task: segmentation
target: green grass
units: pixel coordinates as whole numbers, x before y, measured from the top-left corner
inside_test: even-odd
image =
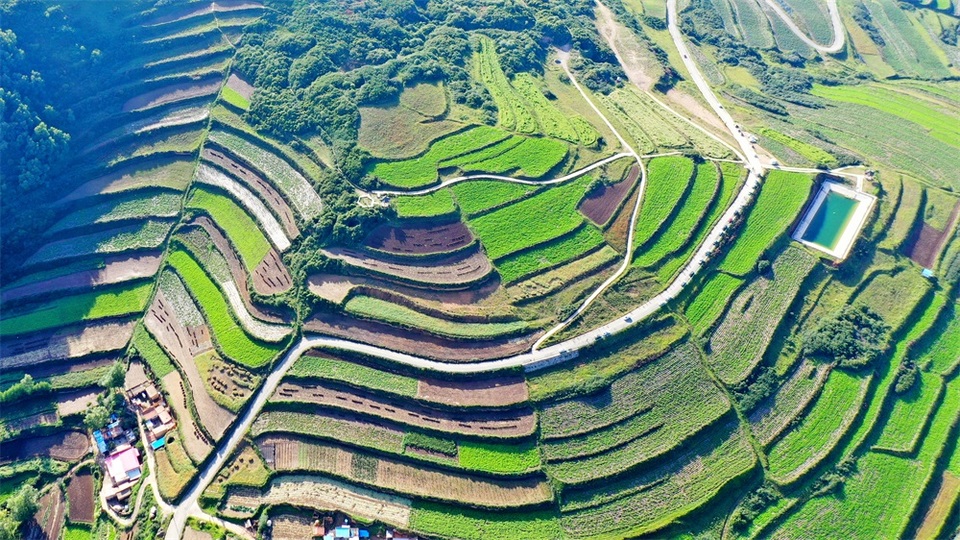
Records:
[[[447,107],[447,103],[445,91],[441,85],[434,83],[421,83],[404,89],[400,96],[399,101],[401,105],[427,117],[434,117],[443,114]]]
[[[722,315],[734,293],[743,283],[742,279],[718,272],[712,276],[694,296],[692,301],[686,306],[684,313],[692,328],[695,335],[703,335],[716,321]]]
[[[449,189],[442,189],[429,194],[418,196],[397,196],[391,199],[396,209],[398,218],[419,218],[443,216],[452,214],[457,211],[457,206]]]
[[[578,116],[570,117],[554,105],[541,91],[535,78],[529,73],[520,73],[515,76],[512,85],[521,97],[534,108],[544,134],[575,143],[579,142],[586,146],[593,146],[599,138],[599,133],[587,122]]]
[[[447,439],[442,439],[419,432],[412,431],[405,434],[403,438],[403,443],[404,449],[411,446],[418,448],[435,452],[448,456],[457,456],[458,452],[458,447],[455,441]]]
[[[666,225],[666,221],[677,206],[694,174],[694,162],[688,158],[680,156],[654,158],[648,165],[647,184],[643,197],[642,205],[636,221],[636,228],[634,232],[634,244],[641,250],[647,243],[655,239],[656,234]]]
[[[504,511],[493,512],[469,509],[459,506],[452,506],[429,502],[414,502],[410,520],[410,528],[419,533],[446,538],[457,538],[463,540],[485,540],[497,538],[522,538],[526,540],[555,540],[562,537],[557,515],[555,510],[541,510],[516,512]]]
[[[228,305],[221,292],[195,260],[185,251],[175,250],[168,256],[168,261],[182,279],[185,285],[196,299],[204,313],[214,338],[225,356],[246,367],[254,370],[265,366],[281,352],[286,344],[266,344],[255,341],[248,336],[232,316]]]
[[[416,397],[418,389],[418,383],[417,379],[380,370],[343,359],[303,355],[294,364],[288,372],[288,376],[300,378],[320,378],[342,382],[353,386],[391,393],[409,397]]]
[[[91,529],[89,527],[72,523],[67,523],[64,527],[63,534],[63,540],[88,540],[93,538]]]
[[[246,111],[250,109],[250,102],[248,99],[232,88],[228,86],[223,86],[221,93],[221,99],[226,102],[238,108]]]
[[[931,371],[943,374],[949,374],[960,362],[960,317],[956,316],[955,307],[952,315],[946,327],[933,343],[918,357],[917,362],[923,364],[929,364]]]
[[[854,304],[864,304],[883,316],[885,322],[894,329],[899,328],[908,318],[916,305],[931,287],[931,283],[913,268],[902,271],[894,275],[884,273],[876,276],[858,294],[854,300]]]
[[[910,452],[919,441],[922,430],[926,424],[926,420],[936,412],[936,400],[943,387],[943,382],[939,374],[928,372],[920,373],[917,381],[912,389],[902,396],[898,396],[894,403],[888,419],[875,445],[877,447],[895,451]]]
[[[804,142],[769,128],[761,128],[759,131],[760,134],[795,151],[801,156],[816,165],[836,166],[837,162],[835,158],[827,152],[816,146]]]
[[[217,192],[204,187],[197,187],[186,206],[201,210],[209,215],[226,234],[236,249],[246,268],[251,275],[270,250],[270,244],[259,228],[254,219],[230,198]]]
[[[63,297],[31,306],[28,312],[12,315],[7,312],[7,317],[0,321],[0,336],[6,337],[109,317],[117,317],[141,313],[144,309],[152,291],[152,284],[148,283],[128,284],[100,289],[90,292]]]
[[[884,231],[882,240],[877,244],[880,249],[897,250],[902,247],[910,234],[920,209],[924,190],[918,182],[906,179],[901,176],[899,181],[901,182],[901,192],[892,223]]]
[[[270,433],[299,434],[334,442],[345,442],[380,451],[402,455],[405,439],[402,432],[384,427],[377,422],[363,422],[344,418],[337,415],[326,415],[322,410],[309,413],[286,411],[267,411],[259,416],[251,429],[251,434],[255,437]],[[454,454],[456,449],[454,444]]]
[[[521,473],[540,468],[540,453],[535,443],[520,444],[516,443],[504,444],[483,443],[471,441],[464,441],[459,444],[459,458],[461,466],[465,468],[498,473]]]
[[[25,261],[24,266],[29,266],[96,254],[106,254],[154,248],[162,244],[173,225],[171,220],[151,220],[141,223],[62,240],[54,241],[44,245]]]
[[[538,129],[536,118],[530,108],[510,84],[500,65],[494,41],[490,37],[480,36],[480,50],[476,52],[473,59],[474,65],[474,75],[487,87],[498,109],[498,124],[505,129],[525,133],[536,133]]]
[[[415,188],[429,185],[437,181],[437,169],[440,163],[499,142],[509,137],[509,133],[488,126],[480,126],[442,138],[433,143],[425,154],[418,157],[400,161],[383,161],[375,163],[369,172],[386,184],[400,188]]]
[[[775,170],[769,172],[761,188],[760,194],[747,215],[746,221],[733,244],[727,251],[718,269],[741,276],[748,274],[766,249],[780,236],[788,233],[788,228],[795,219],[810,193],[811,179],[809,175]]]
[[[124,220],[141,219],[149,217],[172,217],[178,214],[180,208],[181,194],[176,192],[162,191],[163,192],[139,193],[124,194],[112,200],[83,208],[72,213],[60,220],[49,229],[45,234],[50,235],[54,233],[88,225]]]
[[[583,222],[584,218],[576,209],[591,181],[591,177],[585,176],[569,183],[549,188],[534,196],[476,218],[468,220],[468,224],[483,244],[489,257],[494,260],[555,238],[574,230]]]
[[[520,280],[542,270],[553,267],[581,256],[602,245],[604,241],[602,233],[592,224],[586,223],[573,234],[549,242],[529,251],[525,251],[504,257],[497,262],[496,266],[504,284],[509,284]]]
[[[345,310],[349,313],[367,319],[378,320],[408,328],[423,330],[430,333],[453,338],[480,339],[500,337],[521,333],[529,328],[528,323],[521,321],[501,323],[475,323],[455,322],[421,313],[405,306],[366,296],[355,296],[346,301]]]
[[[131,343],[149,367],[155,378],[159,379],[176,370],[170,357],[149,332],[142,325],[138,325],[134,332]]]
[[[864,400],[869,383],[870,376],[852,375],[843,370],[835,369],[830,375],[820,395],[804,418],[780,440],[771,447],[768,454],[769,470],[772,479],[781,483],[790,483],[812,468],[832,450],[851,425]]]
[[[451,187],[457,204],[465,216],[472,217],[479,213],[502,205],[525,196],[536,190],[536,187],[527,185],[494,180],[476,180],[456,184]]]
[[[635,252],[634,265],[641,267],[648,267],[661,262],[668,255],[678,250],[686,244],[697,228],[701,226],[708,213],[709,207],[718,194],[718,176],[716,166],[711,163],[701,163],[696,166],[696,172],[690,192],[682,201],[679,211],[657,238],[655,243]],[[650,189],[651,183],[648,187],[648,194]]]
[[[494,174],[515,173],[522,177],[533,178],[539,178],[543,176],[563,161],[567,154],[568,148],[567,144],[553,139],[541,138],[527,138],[517,145],[496,156],[484,160],[462,165],[461,169],[466,173],[485,173]]]

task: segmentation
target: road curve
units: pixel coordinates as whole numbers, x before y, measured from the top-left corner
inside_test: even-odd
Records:
[[[777,0],[765,0],[765,3],[776,12],[778,16],[782,19],[796,36],[809,46],[822,53],[832,54],[840,51],[845,46],[845,30],[838,11],[837,0],[827,0],[828,11],[830,16],[834,39],[830,45],[822,45],[816,42],[809,37],[798,27],[793,19],[783,8]]]

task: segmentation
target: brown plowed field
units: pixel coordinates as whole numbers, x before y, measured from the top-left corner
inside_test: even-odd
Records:
[[[633,210],[636,205],[639,194],[639,189],[634,191],[626,203],[622,206],[605,231],[604,236],[608,244],[619,252],[625,252],[628,232]]]
[[[194,81],[180,83],[167,86],[150,91],[130,99],[122,107],[122,112],[128,112],[155,107],[183,100],[214,94],[219,90],[222,80],[218,73],[217,75]]]
[[[304,325],[305,330],[349,339],[406,353],[449,362],[471,362],[505,357],[527,351],[542,333],[538,332],[534,334],[510,339],[487,340],[479,342],[458,341],[395,327],[372,321],[361,320],[344,315],[332,313],[325,313],[307,320]]]
[[[292,279],[288,271],[276,250],[272,248],[270,250],[254,271],[253,280],[253,286],[255,291],[260,294],[269,295],[281,293],[289,290],[292,286]]]
[[[949,239],[949,235],[952,230],[960,211],[960,201],[954,207],[947,226],[944,231],[935,228],[924,222],[920,230],[915,233],[904,248],[904,253],[922,267],[932,269],[935,264],[945,242]]]
[[[251,84],[240,78],[237,74],[233,73],[228,77],[227,86],[237,92],[248,100],[252,100],[255,89]],[[263,7],[257,4],[243,4],[247,7]],[[236,9],[244,9],[242,8],[233,8]]]
[[[277,456],[276,467],[278,471],[307,471],[324,473],[412,496],[434,498],[466,504],[490,507],[511,507],[537,504],[553,500],[552,488],[541,478],[513,479],[489,479],[448,471],[433,470],[421,464],[413,465],[396,459],[359,454],[334,444],[321,441],[289,436],[269,436],[257,442],[262,446],[274,446]]]
[[[85,412],[89,407],[95,403],[98,396],[101,392],[100,387],[93,387],[74,391],[57,395],[57,412],[61,417],[65,417]]]
[[[462,221],[429,227],[398,227],[387,224],[380,225],[371,232],[363,242],[366,247],[398,255],[419,255],[448,252],[464,247],[471,243],[474,238],[471,232]]]
[[[35,380],[68,373],[86,371],[112,364],[116,358],[102,358],[95,360],[71,363],[63,362],[41,364],[38,366],[32,366],[22,371],[31,375]]]
[[[76,522],[92,524],[94,519],[94,500],[95,502],[93,477],[90,472],[86,472],[75,475],[70,482],[67,493],[69,502],[69,518],[71,522]]]
[[[599,226],[606,224],[620,206],[627,195],[633,188],[639,176],[639,167],[635,165],[630,168],[627,178],[611,186],[603,185],[588,197],[581,202],[579,209],[585,216]]]
[[[526,402],[529,396],[527,386],[524,378],[519,376],[472,381],[447,381],[431,379],[421,379],[419,383],[417,397],[429,401],[457,406],[474,406],[499,407]]]
[[[7,302],[45,293],[66,291],[118,283],[125,281],[152,276],[157,272],[163,255],[157,252],[138,254],[122,254],[106,257],[104,267],[74,273],[5,290],[0,295],[3,302]]]
[[[175,370],[163,377],[161,382],[169,397],[169,404],[173,409],[178,425],[178,430],[183,436],[181,441],[189,456],[194,462],[199,463],[203,461],[213,448],[210,442],[197,426],[188,409],[185,386],[179,372]]]
[[[284,402],[306,402],[374,416],[405,424],[444,432],[505,438],[531,435],[536,428],[536,418],[532,410],[528,408],[505,411],[491,411],[479,413],[448,412],[373,396],[356,390],[340,390],[320,380],[309,383],[282,382],[270,400]]]
[[[338,304],[342,302],[351,289],[357,287],[386,289],[402,295],[430,302],[435,302],[447,307],[452,311],[456,311],[474,306],[491,297],[500,287],[499,280],[486,280],[481,287],[459,290],[439,290],[432,288],[419,288],[396,283],[375,277],[361,276],[348,276],[321,273],[310,276],[309,281],[309,289],[315,294],[330,301]]]
[[[251,170],[241,165],[223,152],[207,147],[203,151],[203,158],[219,166],[257,193],[261,199],[267,202],[283,226],[291,240],[297,238],[300,233],[292,210],[276,189]]]
[[[47,457],[67,462],[77,462],[91,450],[90,440],[85,433],[78,431],[68,431],[42,437],[30,436],[12,441],[5,442],[0,449],[0,463],[6,463],[40,457]]]
[[[448,257],[427,263],[417,264],[406,262],[393,261],[375,257],[371,254],[346,248],[331,248],[322,252],[329,257],[342,260],[348,265],[386,276],[395,276],[399,279],[442,286],[465,286],[478,281],[489,274],[493,267],[486,255],[477,248],[467,250]]]
[[[86,356],[95,353],[112,351],[124,348],[132,336],[135,320],[122,322],[110,322],[88,325],[80,328],[72,327],[20,338],[16,340],[4,340],[0,345],[0,368],[7,370],[36,365],[42,363]]]
[[[312,520],[305,516],[299,516],[287,514],[281,514],[273,518],[274,526],[271,532],[271,538],[274,540],[300,540],[313,538],[313,531]]]
[[[54,484],[52,488],[38,500],[38,509],[33,520],[24,526],[26,533],[24,537],[27,540],[58,540],[64,523],[66,506],[62,491],[58,484]]]
[[[254,317],[271,322],[287,322],[272,314],[268,313],[254,305],[250,296],[248,286],[248,275],[241,261],[227,239],[209,218],[205,216],[199,216],[192,223],[204,229],[213,243],[227,262],[235,284],[246,307]],[[255,290],[259,291],[256,278],[254,282]],[[264,287],[263,282],[259,286]]]

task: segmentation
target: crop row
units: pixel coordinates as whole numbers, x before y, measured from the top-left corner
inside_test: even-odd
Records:
[[[138,325],[134,332],[131,343],[157,380],[163,379],[167,375],[175,370],[173,362],[167,353],[157,342],[151,334],[147,331],[143,325]]]
[[[331,414],[315,409],[309,414],[287,411],[268,411],[261,414],[251,427],[251,436],[260,437],[266,434],[289,433],[313,437],[332,442],[343,442],[396,454],[402,454],[404,449],[404,433],[373,422],[366,422],[359,419],[335,413]]]
[[[375,163],[370,170],[371,174],[387,184],[402,188],[416,188],[434,183],[437,179],[437,166],[442,162],[497,143],[509,137],[510,133],[487,126],[478,126],[462,132],[447,136],[432,143],[427,153],[414,158],[398,161],[384,161]]]
[[[225,355],[229,358],[251,369],[257,369],[269,363],[283,348],[283,344],[262,344],[251,339],[238,324],[231,314],[230,309],[222,293],[196,261],[185,251],[179,249],[170,253],[168,260],[171,266],[175,269],[199,304],[211,328],[211,333]]]
[[[162,244],[173,225],[172,221],[160,220],[147,220],[145,222],[67,239],[54,241],[44,245],[23,264],[29,266],[94,254],[118,253],[142,249],[155,248]]]
[[[78,323],[84,321],[135,314],[143,311],[152,291],[152,283],[127,284],[59,298],[32,306],[29,312],[15,314],[5,313],[5,318],[0,321],[0,336],[6,337]]]
[[[233,280],[233,276],[227,261],[213,242],[206,230],[201,227],[180,228],[173,239],[173,244],[180,244],[193,256],[217,283],[222,283]]]
[[[797,480],[804,474],[816,466],[838,443],[853,423],[859,412],[867,393],[872,376],[860,377],[838,369],[832,371],[821,393],[806,416],[792,429],[769,449],[768,456],[770,476],[778,483],[789,484]]]
[[[836,158],[819,147],[801,141],[787,135],[768,128],[761,128],[759,131],[760,134],[776,142],[784,145],[798,153],[802,157],[815,164],[836,165]]]
[[[827,365],[815,363],[810,360],[805,360],[781,386],[770,399],[771,403],[762,406],[749,417],[755,437],[764,447],[776,440],[795,418],[801,414],[818,395],[830,371]]]
[[[877,247],[893,250],[900,249],[910,234],[916,221],[924,199],[924,190],[920,183],[900,178],[900,195],[892,222],[885,232],[883,238]]]
[[[580,116],[569,116],[548,100],[538,87],[535,78],[529,73],[519,73],[515,77],[512,85],[524,100],[535,108],[542,130],[545,135],[562,139],[575,143],[579,142],[585,146],[591,147],[596,144],[600,136],[596,129]]]
[[[768,173],[755,203],[747,216],[743,230],[739,233],[720,264],[719,269],[735,275],[744,275],[751,271],[763,252],[780,236],[787,233],[787,229],[794,220],[810,194],[811,178],[805,174],[775,170]]]
[[[585,176],[572,182],[550,188],[536,195],[482,216],[468,220],[468,224],[483,244],[489,257],[494,260],[555,238],[576,229],[583,221],[583,216],[577,211],[577,207],[591,181],[591,177]]]
[[[536,118],[510,84],[499,63],[496,51],[496,45],[492,39],[485,37],[480,37],[480,50],[474,55],[475,73],[478,79],[486,86],[494,100],[498,110],[498,124],[505,129],[525,133],[534,133],[538,130]]]
[[[248,214],[230,198],[205,187],[197,187],[187,204],[188,208],[201,210],[210,216],[225,233],[235,247],[246,268],[251,276],[271,248],[270,244],[257,225],[253,218]]]
[[[693,178],[694,164],[689,158],[677,156],[653,158],[648,165],[647,185],[643,195],[642,205],[636,220],[636,228],[634,232],[634,244],[640,248],[654,239],[656,234],[666,223],[667,219],[675,210]]]
[[[485,339],[517,334],[526,331],[529,327],[527,322],[522,321],[499,323],[479,323],[457,322],[431,316],[402,305],[371,297],[358,295],[349,299],[344,307],[347,312],[366,319],[379,320],[404,327],[422,330],[437,335],[454,338],[475,339]]]
[[[150,217],[173,217],[177,215],[180,209],[181,194],[175,192],[163,191],[162,192],[136,193],[121,196],[114,199],[96,205],[83,208],[74,212],[63,218],[46,231],[46,235],[94,224],[136,219],[144,219]]]
[[[632,477],[588,491],[565,494],[561,509],[561,524],[567,536],[576,538],[597,537],[636,537],[656,531],[680,519],[714,499],[723,487],[748,473],[756,465],[756,457],[744,432],[739,429],[732,431],[726,429],[725,439],[717,440],[720,436],[703,437],[687,454],[663,467],[644,472]]]
[[[527,185],[495,180],[476,180],[456,184],[451,187],[457,204],[465,216],[472,217],[489,209],[496,208],[527,195],[534,191],[535,187]]]
[[[821,44],[827,44],[831,43],[833,39],[833,35],[828,11],[825,5],[814,0],[788,0],[786,3],[788,7],[788,12],[793,20],[815,41]]]
[[[543,510],[516,512],[502,511],[492,512],[436,503],[416,501],[410,516],[410,526],[413,530],[436,537],[469,540],[486,540],[494,538],[522,538],[526,540],[555,540],[563,537],[555,510]]]
[[[418,381],[413,378],[384,371],[346,360],[338,358],[308,354],[303,354],[294,364],[288,372],[288,376],[299,378],[321,378],[345,383],[349,385],[413,398],[417,395],[418,387]]]
[[[506,256],[497,262],[496,266],[504,284],[513,283],[548,268],[570,261],[594,250],[604,244],[603,234],[592,224],[584,223],[575,233],[553,240],[529,250]]]
[[[426,195],[412,196],[397,196],[392,199],[398,218],[428,218],[451,215],[457,212],[457,206],[449,189],[442,189]]]
[[[703,335],[708,331],[725,311],[727,305],[737,289],[743,284],[743,280],[724,273],[715,273],[709,278],[694,296],[692,301],[686,306],[684,313],[696,335]]]
[[[266,143],[262,142],[255,144],[238,135],[223,131],[212,131],[209,136],[210,140],[222,146],[239,157],[248,164],[256,164],[254,168],[262,172],[269,181],[283,194],[285,198],[305,220],[309,220],[319,215],[322,208],[322,201],[307,179],[284,159],[278,156],[276,151],[268,147],[263,147]]]
[[[462,467],[469,469],[505,474],[522,473],[539,469],[540,465],[540,452],[535,442],[529,443],[509,444],[487,443],[467,440],[459,442],[459,460]]]
[[[725,384],[734,385],[745,379],[759,362],[776,328],[792,303],[803,281],[817,262],[817,258],[802,249],[791,247],[778,256],[772,266],[772,276],[759,278],[752,282],[737,295],[726,315],[710,338],[708,359],[717,375]]]
[[[541,138],[527,138],[520,144],[496,156],[484,160],[462,165],[462,170],[467,173],[474,172],[482,173],[499,174],[516,171],[529,178],[540,178],[559,164],[566,157],[568,149],[565,143],[553,139]]]

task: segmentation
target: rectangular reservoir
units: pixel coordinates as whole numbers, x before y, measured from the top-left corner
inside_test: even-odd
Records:
[[[815,248],[841,260],[846,258],[875,201],[873,196],[856,191],[839,183],[827,181],[823,183],[814,200],[794,234],[794,239],[808,246]]]

